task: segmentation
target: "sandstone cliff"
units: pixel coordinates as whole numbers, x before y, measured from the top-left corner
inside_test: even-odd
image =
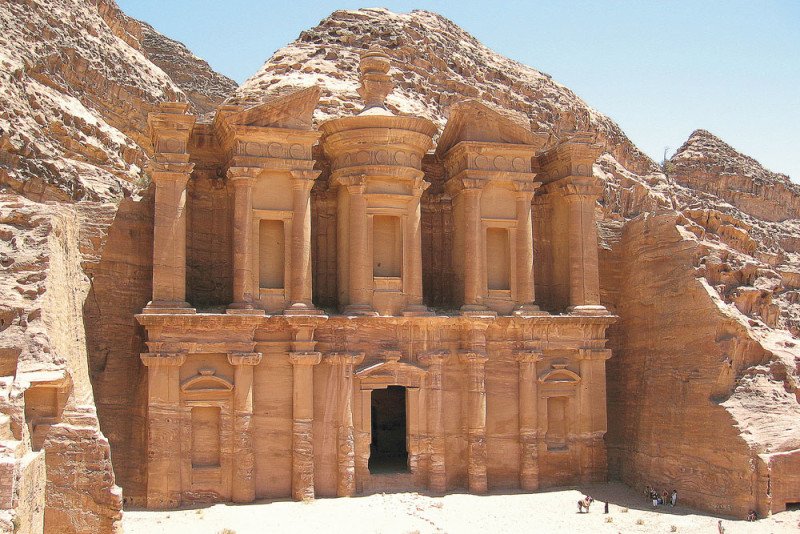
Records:
[[[31,532],[110,532],[115,529],[121,514],[121,491],[115,484],[108,441],[100,431],[88,363],[99,351],[91,317],[97,302],[117,302],[103,308],[104,324],[130,323],[118,340],[127,339],[126,354],[139,352],[132,344],[132,311],[120,306],[118,293],[94,296],[91,263],[98,260],[121,198],[134,196],[147,184],[146,167],[150,145],[146,122],[148,112],[163,100],[188,100],[198,114],[210,110],[235,88],[235,83],[216,73],[182,45],[157,33],[149,26],[124,15],[113,1],[0,1],[0,187],[5,192],[0,200],[0,283],[4,296],[0,304],[0,476],[0,531]],[[119,376],[118,386],[131,383],[131,375]],[[150,250],[135,251],[149,261]],[[149,294],[149,285],[139,293]]]
[[[0,4],[0,171],[0,182],[29,197],[41,200],[107,200],[128,196],[147,180],[144,173],[149,147],[146,120],[148,112],[161,100],[190,100],[199,112],[207,111],[235,87],[235,83],[213,71],[181,45],[160,35],[147,25],[126,17],[113,2],[35,0],[30,2],[2,0]]]

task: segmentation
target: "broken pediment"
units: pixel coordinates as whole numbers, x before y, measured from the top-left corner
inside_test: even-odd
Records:
[[[320,89],[316,85],[284,94],[267,101],[245,109],[225,106],[218,111],[215,121],[219,128],[228,129],[234,129],[238,127],[277,128],[300,130],[312,130],[312,117],[320,96]]]
[[[464,141],[521,145],[527,145],[539,150],[546,140],[539,134],[532,132],[523,117],[514,115],[506,111],[499,111],[482,102],[475,100],[465,100],[452,105],[449,109],[449,119],[439,140],[436,153],[441,157],[457,144]]]

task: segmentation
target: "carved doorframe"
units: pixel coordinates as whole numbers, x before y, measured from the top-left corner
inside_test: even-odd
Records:
[[[417,478],[421,451],[422,431],[420,423],[423,412],[420,396],[420,390],[427,370],[413,364],[399,361],[400,354],[388,354],[385,359],[368,363],[356,369],[354,376],[357,381],[355,390],[358,391],[357,408],[354,418],[354,427],[356,438],[356,457],[355,468],[357,492],[362,492],[364,483],[371,475],[368,467],[372,437],[372,423],[371,418],[372,392],[377,389],[385,389],[391,386],[400,386],[406,388],[406,441],[409,471]]]

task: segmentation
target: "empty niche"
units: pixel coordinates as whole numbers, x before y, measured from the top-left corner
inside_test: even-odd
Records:
[[[220,463],[220,407],[193,407],[191,411],[192,457],[192,467],[218,467]]]
[[[32,446],[34,450],[40,450],[46,437],[48,431],[51,425],[57,423],[59,418],[58,395],[58,390],[54,387],[33,387],[26,390],[24,394],[25,408],[25,419],[28,424],[31,435]]]
[[[284,289],[285,241],[284,222],[280,220],[261,220],[259,227],[259,284],[261,288],[272,289]]]
[[[373,219],[373,277],[401,277],[402,253],[401,221],[397,216],[375,215]]]
[[[547,430],[546,439],[548,450],[561,450],[566,448],[567,426],[567,407],[568,399],[565,397],[549,397],[547,400]]]
[[[488,285],[488,290],[510,290],[510,259],[509,236],[508,230],[503,228],[487,228],[486,235],[486,257]]]

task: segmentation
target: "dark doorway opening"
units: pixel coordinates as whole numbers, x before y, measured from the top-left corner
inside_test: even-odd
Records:
[[[800,502],[787,502],[785,506],[786,511],[793,511],[800,510]]]
[[[369,468],[370,474],[408,472],[408,456],[406,442],[406,388],[401,386],[389,386],[388,388],[373,390],[371,396],[371,423],[372,441],[370,451]]]

